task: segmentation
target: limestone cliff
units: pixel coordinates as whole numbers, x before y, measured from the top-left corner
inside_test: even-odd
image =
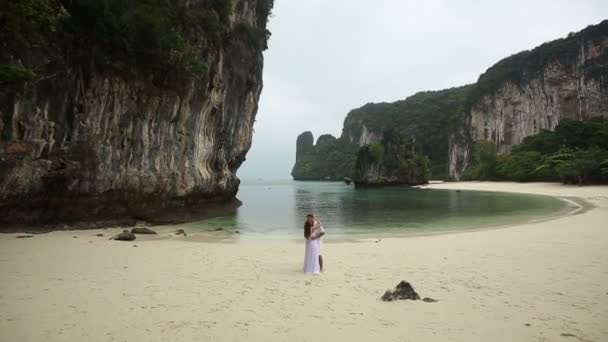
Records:
[[[415,146],[413,140],[393,130],[385,131],[381,142],[373,143],[361,147],[358,153],[356,162],[354,180],[356,187],[382,186],[389,185],[414,185],[423,184],[428,182],[430,172],[428,158],[422,156],[415,151]]]
[[[331,135],[327,134],[319,136],[315,144],[313,146],[313,136],[311,132],[304,132],[298,136],[296,147],[296,162],[292,170],[291,174],[294,180],[341,180],[345,177],[352,177],[356,156],[357,147],[344,139],[337,139]]]
[[[253,33],[264,31],[270,6],[264,0],[233,0],[224,17],[218,23],[216,11],[208,11],[224,38],[218,43],[213,43],[208,30],[195,31],[188,36],[193,47],[192,53],[204,62],[205,67],[194,76],[177,77],[178,86],[154,83],[154,75],[132,70],[129,77],[117,72],[101,68],[92,60],[82,64],[52,63],[41,58],[33,59],[26,50],[3,53],[1,63],[27,67],[33,63],[44,73],[36,80],[29,80],[12,91],[0,91],[0,224],[7,226],[70,223],[122,223],[143,220],[154,222],[180,221],[209,210],[213,203],[233,202],[240,183],[235,173],[243,161],[252,141],[252,130],[262,87],[263,50],[267,37],[262,37],[261,46],[252,42]],[[186,10],[212,2],[179,0]]]
[[[337,140],[355,147],[329,150],[317,155],[317,159],[322,160],[333,153],[345,155],[356,152],[359,148],[381,142],[384,131],[391,129],[412,138],[418,151],[430,159],[432,179],[460,179],[474,157],[475,141],[488,140],[496,144],[498,153],[509,153],[513,145],[521,143],[524,138],[537,133],[544,129],[553,130],[563,118],[582,120],[597,116],[608,117],[608,19],[567,37],[546,43],[532,50],[519,53],[500,61],[483,73],[475,84],[437,91],[420,92],[403,100],[390,103],[370,103],[349,112],[344,122],[342,136]],[[309,162],[304,165],[296,162],[296,168],[317,175],[321,165],[327,169],[326,164]],[[344,163],[340,173],[347,176],[355,171],[348,169],[352,164]]]
[[[448,167],[448,158],[447,154],[449,133],[454,126],[452,122],[461,116],[465,98],[471,86],[463,86],[437,91],[428,91],[420,92],[403,100],[390,103],[370,103],[349,112],[344,122],[342,138],[360,147],[373,143],[380,142],[383,138],[383,133],[387,130],[393,129],[404,135],[414,138],[416,148],[423,154],[429,157],[431,163],[432,175],[433,179],[442,179],[447,175]]]
[[[296,162],[301,160],[314,149],[314,138],[312,132],[308,131],[304,132],[297,137],[296,146]]]
[[[469,108],[458,129],[452,132],[450,139],[449,154],[449,174],[452,179],[459,181],[470,160],[475,141],[486,140],[494,142],[499,153],[509,153],[513,145],[521,143],[524,138],[537,133],[543,129],[553,130],[562,118],[582,120],[597,116],[608,116],[608,20],[597,25],[589,27],[583,31],[507,58],[489,69],[482,75],[469,96]]]

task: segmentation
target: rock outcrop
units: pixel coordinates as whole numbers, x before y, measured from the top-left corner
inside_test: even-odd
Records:
[[[127,230],[123,230],[123,231],[112,238],[113,240],[122,241],[133,241],[136,239],[136,235],[132,233]]]
[[[321,158],[326,158],[338,154],[342,155],[349,153],[355,155],[361,147],[382,141],[383,135],[386,130],[394,130],[415,140],[417,150],[430,158],[432,178],[441,179],[447,175],[448,167],[448,158],[447,153],[449,132],[452,126],[453,117],[459,117],[463,106],[466,92],[471,86],[465,86],[445,90],[420,92],[404,100],[391,103],[369,103],[359,108],[350,111],[345,118],[341,136],[337,140],[341,143],[331,150],[325,150]],[[334,165],[332,169],[338,169],[342,172],[336,175],[336,180],[354,175],[353,170],[345,169],[340,169],[341,166],[354,168],[354,164],[345,164]],[[315,174],[324,163],[310,164],[309,173]],[[301,170],[302,163],[297,160],[295,170]],[[317,147],[322,140],[321,136],[317,142]]]
[[[402,280],[395,288],[394,290],[387,290],[380,299],[384,301],[407,300],[420,300],[419,294],[415,291],[413,287],[408,281]],[[438,300],[428,297],[426,297],[421,300],[427,303],[434,303],[438,302]]]
[[[136,227],[138,228],[133,228],[131,231],[132,234],[153,235],[158,233],[157,232],[148,228],[144,227]]]
[[[595,26],[591,26],[582,31],[507,58],[497,64],[481,75],[469,98],[470,107],[457,130],[451,133],[449,151],[449,174],[452,179],[459,180],[467,167],[472,155],[475,141],[484,140],[494,142],[499,153],[509,153],[513,146],[522,142],[525,137],[539,133],[542,129],[553,130],[562,119],[584,120],[597,116],[608,116],[608,20]]]
[[[304,132],[298,136],[296,146],[296,162],[292,170],[291,174],[294,180],[330,180],[337,181],[352,176],[354,168],[356,157],[357,146],[342,138],[338,139],[328,134],[319,136],[315,144],[313,146],[313,136],[311,132]]]
[[[312,132],[308,131],[302,133],[297,137],[296,144],[296,162],[302,160],[305,156],[313,151],[314,147],[314,138]]]
[[[394,290],[387,290],[381,298],[383,301],[406,300],[418,300],[421,298],[408,281],[402,280],[395,288]]]
[[[563,118],[582,120],[597,116],[608,116],[608,19],[565,38],[546,43],[532,50],[519,53],[500,61],[483,73],[475,84],[437,91],[418,93],[404,100],[391,103],[370,103],[349,112],[344,122],[342,135],[338,140],[356,146],[354,154],[361,147],[381,142],[384,130],[393,129],[415,139],[417,149],[422,154],[429,157],[433,179],[461,180],[464,172],[474,158],[475,142],[482,140],[493,141],[499,153],[509,153],[514,145],[521,143],[525,137],[538,133],[544,129],[553,130]],[[317,175],[323,163],[307,163],[306,167],[297,163],[296,168]],[[324,150],[324,156],[330,156],[334,153],[343,153],[335,150]],[[342,169],[341,174],[349,177],[350,170]]]
[[[414,142],[410,139],[393,131],[388,131],[384,133],[382,142],[363,146],[359,151],[356,162],[354,183],[356,187],[361,187],[391,185],[415,185],[427,183],[430,172],[428,159],[416,153],[414,146]]]
[[[88,222],[99,224],[132,223],[140,219],[153,223],[189,220],[194,215],[207,215],[212,210],[238,205],[234,198],[240,182],[235,174],[251,145],[252,131],[262,86],[263,48],[251,40],[257,37],[266,43],[267,36],[251,37],[258,32],[264,32],[271,0],[234,0],[220,29],[226,33],[221,44],[212,42],[205,32],[193,32],[191,44],[205,53],[205,68],[197,76],[178,79],[179,87],[164,87],[151,84],[152,75],[136,74],[128,77],[92,67],[60,66],[50,63],[44,65],[45,78],[29,82],[14,91],[0,91],[0,225],[31,225],[63,223],[84,225]],[[27,51],[13,51],[11,55],[3,53],[1,63],[19,64],[28,59]],[[181,1],[187,6],[205,6],[205,1]]]

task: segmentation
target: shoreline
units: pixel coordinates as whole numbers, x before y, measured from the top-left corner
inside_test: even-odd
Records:
[[[595,207],[593,204],[580,197],[570,196],[562,196],[522,191],[497,191],[489,189],[466,188],[453,187],[454,184],[481,184],[485,182],[451,182],[436,181],[432,183],[407,187],[403,189],[436,190],[458,190],[494,193],[517,193],[555,198],[576,208],[569,211],[563,210],[541,216],[533,220],[507,223],[486,224],[475,228],[467,228],[426,230],[419,232],[407,230],[375,233],[375,232],[343,234],[336,238],[332,237],[326,242],[333,243],[366,241],[379,236],[383,238],[405,238],[446,234],[453,234],[496,229],[503,229],[518,225],[536,223],[548,221],[571,215],[581,214]],[[115,235],[125,230],[141,227],[145,227],[157,231],[158,235],[137,235],[140,240],[165,240],[175,236],[175,231],[185,225],[194,223],[197,221],[185,222],[178,220],[174,222],[168,222],[155,224],[143,221],[134,222],[130,225],[101,225],[95,222],[89,225],[59,226],[52,228],[45,226],[16,226],[9,228],[0,226],[0,235],[39,235],[57,232],[65,232],[79,234],[111,232]],[[206,242],[214,243],[219,242],[233,243],[235,238],[242,238],[240,230],[224,230],[219,232],[214,228],[207,230],[194,230],[187,231],[189,237],[181,240],[205,243]],[[247,232],[244,239],[256,242],[269,239],[277,241],[299,241],[299,236],[283,235],[270,236],[266,233],[260,232]],[[532,183],[512,183],[520,185]],[[552,183],[538,183],[542,184],[554,184]],[[490,182],[500,184],[502,182]],[[509,184],[507,181],[502,184]],[[160,238],[161,234],[165,238]]]
[[[311,341],[320,339],[362,341],[373,339],[385,341],[567,341],[568,337],[585,341],[608,340],[608,241],[608,187],[596,186],[578,188],[546,183],[525,184],[473,182],[430,184],[432,188],[533,193],[566,198],[577,198],[593,206],[581,212],[539,222],[511,225],[508,229],[494,228],[434,235],[386,238],[378,240],[331,242],[324,245],[323,254],[328,269],[320,276],[302,275],[303,244],[275,240],[259,241],[240,240],[191,243],[187,239],[163,236],[147,237],[131,242],[107,241],[113,230],[56,231],[26,239],[16,239],[10,234],[0,234],[0,335],[0,340],[45,341],[117,340],[180,341],[208,340],[219,341]],[[438,298],[437,304],[415,301],[381,302],[379,296],[402,280],[409,280],[421,297]],[[95,238],[97,231],[108,235]]]
[[[108,202],[116,201],[116,204],[106,205],[100,205],[95,198],[87,198],[82,200],[85,204],[74,205],[70,201],[54,207],[48,204],[40,205],[34,210],[29,208],[30,204],[20,207],[14,203],[0,206],[0,215],[7,212],[11,214],[4,217],[0,216],[0,234],[6,234],[27,232],[29,234],[43,234],[55,231],[90,231],[107,228],[122,229],[131,229],[143,223],[147,226],[153,227],[186,223],[221,216],[235,212],[243,203],[235,197],[227,198],[209,198],[197,199],[193,197],[178,200],[166,200],[162,204],[154,203],[144,211],[125,209],[125,205],[121,199],[104,199]],[[148,201],[145,198],[136,203]],[[17,215],[16,220],[12,215]]]

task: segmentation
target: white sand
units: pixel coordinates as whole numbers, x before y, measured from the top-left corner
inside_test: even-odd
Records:
[[[142,238],[133,243],[106,240],[114,231],[56,232],[27,239],[16,239],[14,234],[0,236],[0,341],[375,341],[608,341],[608,187],[569,187],[549,184],[474,183],[434,184],[430,187],[526,192],[583,198],[597,207],[581,214],[544,222],[501,229],[367,242],[325,243],[324,253],[328,267],[323,276],[305,276],[300,273],[304,244],[278,241],[260,242],[249,241],[202,243],[177,239]],[[421,295],[439,299],[438,303],[404,301],[387,303],[379,300],[384,290],[395,286],[402,278],[410,281]],[[96,237],[97,232],[103,232],[107,237]]]

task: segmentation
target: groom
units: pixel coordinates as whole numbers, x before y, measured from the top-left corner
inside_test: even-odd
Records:
[[[317,229],[319,230],[319,234],[315,239],[319,239],[319,262],[320,270],[323,271],[323,262],[321,244],[322,246],[322,240],[321,238],[325,233],[324,229],[320,221],[316,220],[312,214],[308,214],[307,216],[307,220],[306,220],[310,225],[311,223],[312,229],[313,231]]]

